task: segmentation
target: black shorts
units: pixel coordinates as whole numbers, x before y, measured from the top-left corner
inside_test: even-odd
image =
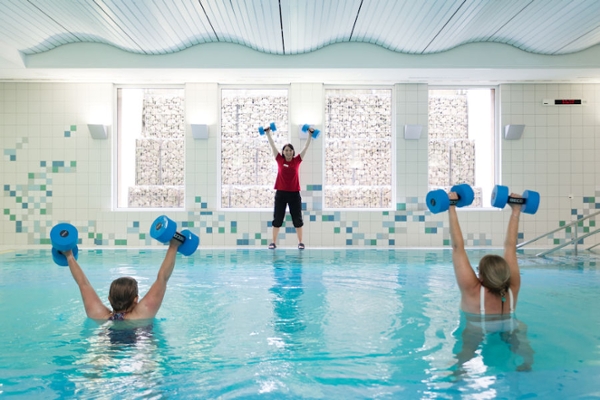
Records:
[[[274,218],[271,225],[278,228],[282,226],[286,210],[286,206],[289,206],[290,213],[292,217],[293,224],[295,228],[299,228],[303,226],[302,211],[302,201],[300,192],[293,192],[277,190],[275,195]]]

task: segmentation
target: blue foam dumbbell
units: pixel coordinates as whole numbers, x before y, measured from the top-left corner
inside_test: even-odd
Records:
[[[78,249],[77,245],[78,241],[78,231],[74,226],[68,223],[59,223],[53,227],[50,233],[50,237],[52,245],[52,256],[55,263],[60,266],[68,266],[68,262],[66,257],[62,252],[71,250],[76,260],[78,257]]]
[[[268,131],[270,131],[274,132],[277,130],[276,125],[274,122],[271,122],[268,127],[259,126],[258,130],[260,135],[262,136],[263,135]]]
[[[178,240],[181,244],[178,249],[178,252],[185,256],[189,256],[195,252],[199,245],[199,237],[187,229],[177,233],[177,226],[175,222],[169,218],[163,215],[155,219],[151,227],[150,232],[151,237],[162,243],[169,243],[171,239]]]
[[[527,190],[523,191],[522,198],[514,197],[510,197],[508,186],[496,185],[493,190],[491,200],[491,204],[495,207],[500,208],[504,208],[507,203],[514,204],[522,204],[521,210],[523,213],[534,214],[537,212],[540,200],[540,196],[538,192]]]
[[[458,207],[462,207],[471,205],[474,199],[474,190],[467,184],[460,184],[452,187],[450,191],[456,193],[459,199],[455,200],[450,200],[448,193],[441,189],[433,190],[428,193],[426,197],[426,203],[429,210],[435,214],[443,212],[448,210],[450,205],[454,205]]]
[[[304,124],[301,129],[303,132],[307,132],[310,133],[313,139],[317,139],[319,136],[321,132],[320,130],[316,129],[310,125],[308,124]]]

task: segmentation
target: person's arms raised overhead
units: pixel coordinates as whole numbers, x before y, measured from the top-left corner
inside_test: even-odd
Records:
[[[270,130],[265,130],[265,133],[267,137],[269,143],[272,150],[273,156],[274,157],[276,158],[279,153],[273,139],[271,134],[271,130],[269,129]]]
[[[504,244],[504,258],[507,262],[510,268],[511,276],[511,289],[516,293],[520,288],[520,273],[517,259],[516,248],[518,236],[518,232],[519,220],[521,212],[521,204],[508,203],[511,208],[511,212]],[[512,193],[510,197],[520,198],[520,195]]]
[[[139,303],[133,312],[134,316],[139,319],[153,318],[157,313],[162,303],[166,290],[168,281],[173,271],[175,265],[177,250],[181,243],[175,239],[172,239],[169,244],[165,257],[158,272],[157,278],[147,293]]]
[[[110,309],[103,304],[99,297],[87,278],[74,256],[71,250],[63,252],[67,260],[69,268],[75,281],[78,285],[84,304],[86,315],[90,318],[98,320],[107,319],[111,314]]]
[[[305,157],[305,155],[310,145],[312,140],[312,136],[310,132],[309,133],[307,136],[307,139],[304,147],[300,153],[300,156],[303,161]]]
[[[464,245],[464,241],[457,214],[455,205],[450,205],[448,211],[452,249],[452,258],[456,279],[461,292],[470,291],[477,288],[479,284],[479,281],[469,261]],[[452,192],[448,194],[451,200],[455,200],[459,198],[456,193]]]

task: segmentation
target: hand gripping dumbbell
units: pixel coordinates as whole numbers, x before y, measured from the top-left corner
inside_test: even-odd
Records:
[[[441,189],[434,190],[429,192],[426,197],[426,203],[429,210],[435,214],[446,211],[448,210],[450,205],[454,205],[458,207],[462,207],[471,205],[474,199],[474,190],[467,184],[460,184],[452,187],[450,191],[456,193],[459,199],[455,200],[450,200],[448,193]]]
[[[301,129],[303,133],[304,132],[308,132],[311,135],[313,139],[317,139],[319,136],[321,132],[320,130],[316,129],[310,125],[308,124],[304,124]]]
[[[52,245],[52,256],[55,263],[60,266],[68,267],[68,262],[66,257],[62,252],[71,250],[75,259],[78,259],[78,249],[77,245],[78,241],[78,231],[73,225],[66,223],[59,223],[53,227],[50,233],[50,237]]]
[[[527,190],[523,191],[522,198],[509,197],[509,191],[508,186],[496,185],[493,190],[491,198],[491,204],[495,207],[500,208],[504,208],[507,203],[514,204],[522,204],[521,210],[523,213],[534,214],[537,212],[540,200],[540,196],[538,192]]]
[[[267,132],[269,131],[274,132],[277,130],[276,126],[274,122],[271,122],[266,128],[262,126],[259,126],[258,130],[260,135],[262,136],[263,135]]]
[[[178,249],[178,252],[185,256],[189,256],[195,252],[199,244],[199,237],[187,229],[177,233],[177,226],[175,222],[163,215],[157,218],[153,223],[150,230],[151,237],[165,244],[169,243],[171,239],[175,239],[181,243]]]

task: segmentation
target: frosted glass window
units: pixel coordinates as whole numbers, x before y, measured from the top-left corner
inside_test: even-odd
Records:
[[[392,89],[327,89],[325,93],[325,134],[323,139],[325,148],[325,164],[324,201],[325,208],[349,208],[390,209],[392,205]]]
[[[273,208],[275,191],[274,186],[277,175],[277,165],[266,136],[259,136],[258,126],[266,126],[275,121],[277,129],[272,135],[275,143],[279,150],[289,141],[288,124],[288,89],[221,89],[221,208]]]
[[[117,88],[117,208],[184,208],[185,133],[184,90],[179,88],[168,89],[164,88]]]
[[[428,182],[430,190],[441,188],[447,190],[455,185],[465,183],[473,186],[475,198],[471,207],[490,207],[491,193],[495,182],[496,160],[495,136],[496,116],[496,88],[430,88],[429,93],[429,103]]]

